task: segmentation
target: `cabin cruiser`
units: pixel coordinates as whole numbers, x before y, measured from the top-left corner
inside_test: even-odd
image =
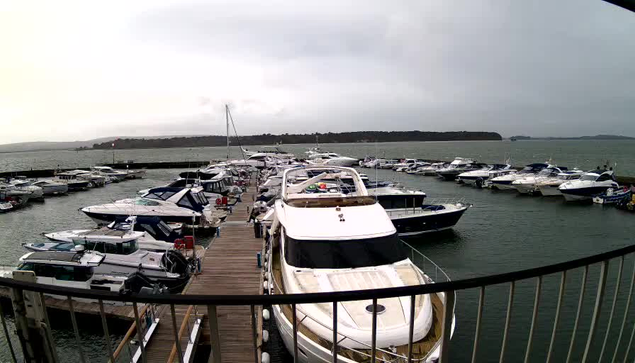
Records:
[[[403,171],[418,162],[416,161],[418,160],[414,159],[407,158],[393,165],[393,170],[396,171]]]
[[[430,176],[437,176],[437,171],[441,169],[446,168],[449,164],[442,162],[437,162],[435,163],[431,163],[430,165],[418,168],[415,174],[419,175]]]
[[[31,183],[34,186],[40,187],[42,189],[44,196],[58,195],[67,194],[69,190],[67,183],[58,182],[51,180],[38,180]]]
[[[95,166],[90,169],[94,172],[99,175],[110,177],[113,182],[118,182],[123,181],[128,178],[128,174],[126,171],[116,170],[111,167],[105,166]]]
[[[54,246],[46,246],[37,247],[37,244],[25,244],[24,248],[34,251],[69,252],[82,250],[99,252],[105,256],[100,265],[94,269],[96,273],[111,275],[122,275],[126,276],[136,272],[140,272],[170,288],[182,288],[189,278],[190,264],[181,253],[173,250],[154,252],[140,249],[134,236],[124,236],[124,238],[77,239],[70,243]]]
[[[421,168],[427,167],[431,165],[431,163],[425,162],[415,162],[417,163],[413,164],[402,171],[412,175],[417,174]],[[396,170],[399,171],[399,169]]]
[[[136,271],[131,274],[123,274],[119,273],[111,274],[101,272],[106,255],[98,252],[88,251],[78,248],[78,251],[64,252],[53,252],[49,251],[39,252],[30,252],[20,257],[18,267],[13,269],[5,269],[0,273],[0,277],[13,278],[18,274],[26,272],[33,273],[37,283],[62,287],[119,292],[127,291],[136,293],[143,292],[159,292],[163,291],[158,281],[151,280],[141,272]]]
[[[566,173],[569,169],[565,167],[558,167],[554,165],[549,165],[548,167],[542,170],[536,174],[532,174],[522,178],[516,180],[512,182],[512,187],[516,189],[520,194],[533,194],[538,191],[537,184],[543,181],[552,179],[556,179],[559,174]]]
[[[505,170],[512,170],[511,165],[507,164],[493,164],[485,168],[469,171],[462,173],[457,176],[457,182],[464,184],[469,185],[483,186],[488,179],[497,172]]]
[[[1,183],[0,184],[0,213],[8,212],[12,210],[18,209],[24,206],[28,203],[31,193],[26,191],[18,190]]]
[[[44,193],[42,188],[38,186],[32,185],[32,181],[27,180],[23,178],[17,178],[15,179],[10,179],[6,185],[8,189],[12,189],[18,191],[29,193],[29,201],[44,201]]]
[[[574,170],[560,173],[555,177],[544,179],[536,183],[536,188],[542,196],[562,196],[562,194],[558,189],[560,185],[568,181],[573,180],[579,179],[583,173],[582,171],[575,169]]]
[[[500,176],[495,177],[490,179],[488,183],[491,189],[502,190],[515,190],[512,184],[515,180],[521,179],[528,176],[537,174],[542,170],[550,166],[546,163],[534,163],[526,165],[522,170],[515,173],[510,173]]]
[[[273,281],[267,285],[270,294],[322,293],[364,289],[376,289],[433,283],[432,279],[410,260],[406,244],[399,240],[396,229],[383,208],[370,196],[356,171],[350,168],[286,169],[280,198],[275,202],[274,213],[267,244],[267,274]],[[371,352],[373,307],[370,301],[338,302],[337,326],[338,340],[337,358],[332,354],[333,324],[332,304],[302,304],[296,306],[298,327],[297,332],[298,362],[344,362],[367,361]],[[377,308],[376,355],[377,361],[405,361],[408,349],[410,320],[410,299],[389,298],[380,300]],[[440,333],[432,327],[440,325],[444,294],[417,295],[414,320],[413,355],[415,361],[433,362],[440,354]],[[272,305],[279,331],[288,350],[294,352],[293,306],[289,305]],[[354,192],[350,192],[333,183],[345,176],[353,178]],[[298,183],[296,176],[305,176]]]
[[[425,233],[445,230],[453,228],[465,212],[471,205],[463,202],[425,203],[426,194],[424,192],[409,190],[392,185],[368,189],[368,194],[374,197],[377,201],[386,211],[398,232],[399,236],[408,237],[420,235]]]
[[[87,179],[85,175],[85,171],[75,170],[71,171],[61,172],[56,173],[55,178],[52,180],[55,182],[65,183],[68,187],[68,191],[72,192],[76,191],[80,191],[87,190],[91,185],[91,180]]]
[[[451,162],[449,166],[445,168],[439,169],[436,172],[438,176],[447,181],[453,181],[461,174],[468,171],[479,170],[487,170],[487,165],[481,163],[477,163],[471,159],[458,157]]]
[[[315,153],[311,155],[308,160],[307,160],[309,164],[322,165],[330,165],[350,167],[358,163],[358,159],[353,158],[340,155],[336,153],[329,152],[327,153]]]
[[[170,226],[157,217],[143,217],[131,216],[124,220],[120,219],[100,228],[69,230],[42,234],[52,242],[45,243],[33,243],[25,244],[24,247],[31,250],[69,249],[79,241],[114,241],[124,240],[128,241],[135,240],[140,249],[154,251],[165,251],[173,248],[173,243],[175,239],[180,238],[182,234],[180,229],[175,229]]]
[[[85,180],[89,182],[89,187],[95,188],[104,186],[108,183],[112,181],[112,177],[104,176],[95,172],[90,171],[86,170],[76,169],[66,172],[68,173],[72,173],[76,175],[78,180],[79,179]]]
[[[162,187],[151,189],[141,197],[120,200],[110,203],[81,208],[84,213],[100,225],[107,224],[119,218],[126,217],[133,215],[140,216],[158,217],[167,222],[181,223],[198,227],[216,226],[219,218],[204,195],[201,188],[173,188]]]
[[[615,179],[613,170],[604,170],[596,169],[583,174],[579,179],[565,182],[561,184],[558,188],[565,198],[566,201],[579,201],[590,200],[595,196],[605,193],[609,188],[617,189],[619,186]]]

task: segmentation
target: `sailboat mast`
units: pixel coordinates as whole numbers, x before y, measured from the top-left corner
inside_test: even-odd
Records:
[[[229,111],[227,103],[225,106],[226,114],[226,125],[227,145],[227,160],[229,160],[230,150],[230,142],[229,123]]]

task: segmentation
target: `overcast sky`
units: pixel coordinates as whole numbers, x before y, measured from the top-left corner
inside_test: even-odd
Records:
[[[188,1],[28,2],[0,2],[0,142],[83,140],[106,136],[135,136],[225,133],[223,104],[229,102],[240,134],[376,130],[494,130],[506,136],[518,134],[557,136],[607,134],[635,135],[635,14],[599,0],[433,1],[264,1],[192,2]]]

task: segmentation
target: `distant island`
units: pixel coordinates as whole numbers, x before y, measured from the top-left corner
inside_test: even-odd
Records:
[[[518,135],[510,137],[510,140],[516,141],[517,140],[635,140],[635,138],[626,136],[618,135],[599,135],[591,136],[569,137],[534,137]]]
[[[326,133],[298,134],[266,134],[235,137],[230,137],[230,144],[235,145],[262,145],[285,144],[313,144],[317,142],[322,143],[394,142],[415,141],[472,141],[493,140],[498,141],[502,140],[502,136],[494,132],[474,132],[468,131],[446,132],[400,131],[360,131],[358,132]],[[158,138],[125,138],[93,144],[93,149],[112,149],[114,144],[114,149],[138,149],[222,146],[226,145],[227,140],[226,136],[217,135],[205,136]]]

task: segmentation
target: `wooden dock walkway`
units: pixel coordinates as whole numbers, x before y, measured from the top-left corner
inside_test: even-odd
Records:
[[[262,251],[264,240],[254,237],[253,227],[247,223],[251,203],[254,199],[255,187],[251,186],[242,196],[242,202],[236,204],[232,212],[220,228],[220,236],[215,238],[206,252],[202,264],[202,273],[192,277],[182,294],[262,294],[262,271],[257,265],[257,253]],[[250,307],[218,306],[217,312],[222,362],[254,362],[254,339],[252,335],[252,323]],[[174,333],[169,306],[162,306],[159,314],[161,321],[150,341],[146,350],[148,362],[179,362],[178,357],[170,355],[174,345]],[[199,341],[200,345],[212,345],[206,306],[198,306],[195,310],[204,315],[202,331]],[[183,319],[188,309],[187,306],[175,307],[177,327],[185,326]],[[256,313],[257,330],[256,346],[261,347],[261,309],[257,308]],[[187,328],[180,341],[184,352],[187,344]],[[256,358],[260,361],[260,350]]]

